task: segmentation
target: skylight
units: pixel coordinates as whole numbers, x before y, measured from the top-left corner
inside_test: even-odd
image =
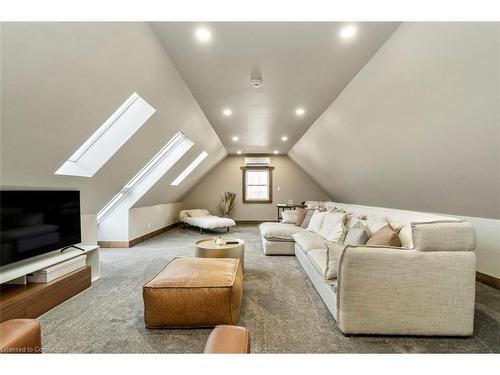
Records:
[[[97,215],[97,222],[99,223],[113,210],[118,207],[129,209],[186,153],[193,145],[193,142],[181,132],[177,132],[173,138],[169,140],[155,156],[128,182],[125,185]]]
[[[59,175],[66,175],[88,177],[92,177],[133,135],[137,130],[141,128],[156,111],[156,110],[143,99],[135,92],[76,150],[68,159],[55,173]]]
[[[203,151],[196,159],[194,159],[186,169],[178,175],[178,177],[170,184],[173,186],[177,186],[195,169],[208,155],[207,151]]]

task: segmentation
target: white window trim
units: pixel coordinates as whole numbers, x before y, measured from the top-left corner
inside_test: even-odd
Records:
[[[208,155],[209,154],[205,151],[204,151],[188,165],[185,170],[178,175],[171,183],[172,186],[177,186],[199,165]]]
[[[69,158],[55,173],[57,175],[64,175],[86,177],[92,177],[149,119],[156,111],[155,109],[135,92],[134,92]]]
[[[130,180],[125,185],[97,214],[97,222],[98,224],[140,183],[150,172],[174,150],[183,140],[187,138],[185,134],[179,131],[174,136],[140,171]]]
[[[81,147],[77,149],[73,155],[71,155],[68,161],[77,162],[99,138],[103,136],[108,129],[120,118],[123,114],[140,96],[135,92],[108,118],[108,120],[97,129],[86,142],[83,143]]]

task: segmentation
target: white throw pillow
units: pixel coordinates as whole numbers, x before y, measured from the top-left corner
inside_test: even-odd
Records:
[[[323,223],[319,233],[320,236],[329,241],[339,241],[343,235],[344,229],[343,225],[346,215],[345,213],[336,211],[337,212],[327,212],[323,221]]]
[[[189,217],[194,217],[205,216],[209,215],[209,211],[205,209],[193,209],[189,210],[186,210],[186,214],[187,213]]]
[[[316,201],[307,201],[306,204],[306,208],[309,209],[313,209],[317,208],[318,204],[318,202]]]
[[[297,212],[294,210],[284,210],[282,213],[282,219],[281,223],[286,223],[295,224],[297,220]]]
[[[386,220],[379,218],[368,218],[366,224],[370,232],[370,235],[372,235],[378,231],[381,228],[387,225],[388,224]]]
[[[316,210],[312,216],[308,226],[307,230],[314,232],[318,234],[322,226],[323,222],[324,219],[327,213]]]

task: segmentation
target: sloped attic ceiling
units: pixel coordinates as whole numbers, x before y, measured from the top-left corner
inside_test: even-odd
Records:
[[[354,24],[338,22],[219,22],[205,23],[183,22],[157,22],[152,25],[160,40],[228,151],[233,154],[240,150],[246,153],[270,153],[276,150],[285,154],[354,77],[400,24],[396,22],[361,22]],[[195,38],[195,32],[200,26],[210,31],[212,38],[203,44]],[[352,39],[343,39],[339,34],[346,25],[356,25],[357,32]],[[263,86],[256,89],[250,85],[251,75],[257,72],[261,75]],[[295,111],[298,106],[305,110],[304,116],[296,116]],[[232,115],[227,117],[222,113],[225,108],[232,109]],[[231,141],[234,135],[240,137],[238,142]],[[286,143],[281,140],[282,135],[289,137]]]
[[[5,187],[40,188],[79,188],[82,192],[82,213],[96,213],[111,199],[178,130],[183,131],[196,144],[136,205],[149,205],[179,201],[199,178],[225,157],[226,151],[207,119],[147,23],[114,23],[2,23],[1,49],[1,184]],[[60,166],[135,90],[157,111],[142,128],[91,178],[53,175]],[[178,187],[170,186],[170,182],[204,149],[210,156]]]
[[[289,155],[336,201],[378,206],[499,219],[500,215],[500,90],[500,23],[447,22],[443,23],[419,23],[403,23],[292,149]]]

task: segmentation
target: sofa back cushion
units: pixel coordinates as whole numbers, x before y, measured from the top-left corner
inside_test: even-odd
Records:
[[[344,212],[327,212],[324,218],[319,234],[320,236],[329,241],[340,241],[343,236],[344,232],[344,223],[346,216]]]
[[[315,210],[310,220],[307,230],[314,232],[319,234],[320,231],[325,217],[327,213],[328,212],[321,212],[317,210]]]
[[[415,250],[426,251],[471,251],[475,249],[476,245],[476,239],[474,227],[469,222],[463,221],[434,221],[436,222],[418,223],[411,223],[413,241]]]

